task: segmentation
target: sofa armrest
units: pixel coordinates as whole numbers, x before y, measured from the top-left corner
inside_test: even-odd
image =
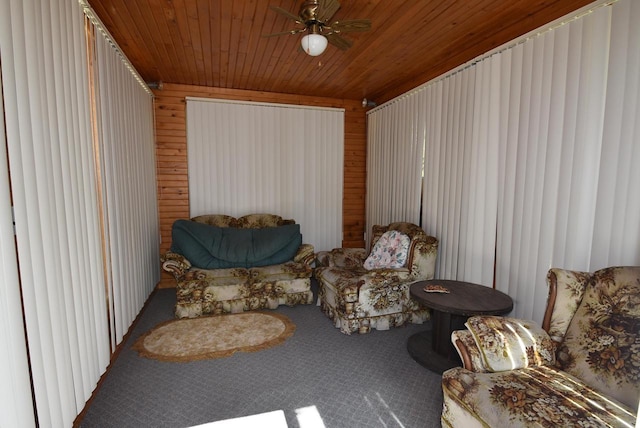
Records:
[[[304,264],[308,266],[312,265],[315,259],[314,247],[310,244],[302,244],[299,248],[293,260],[295,262]]]
[[[316,266],[320,267],[362,268],[362,267],[367,257],[367,251],[363,248],[337,248],[330,251],[326,251],[318,252],[316,256]]]
[[[170,273],[178,280],[191,268],[191,264],[184,256],[170,251],[166,253],[161,255],[162,268],[166,271]]]

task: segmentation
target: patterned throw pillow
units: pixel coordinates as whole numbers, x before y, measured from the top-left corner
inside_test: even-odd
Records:
[[[612,397],[633,408],[637,407],[640,396],[640,267],[610,267],[593,273],[593,281],[589,283],[579,306],[570,323],[557,355],[560,368],[579,378],[588,385],[606,395]]]
[[[391,230],[384,233],[375,244],[370,254],[364,262],[364,268],[368,270],[386,268],[401,268],[406,264],[410,242],[409,238],[407,235],[395,230]]]
[[[555,344],[544,330],[531,321],[527,321],[514,318],[494,316],[475,316],[468,319],[465,325],[472,334],[481,353],[487,371],[497,372],[535,366],[555,364]]]

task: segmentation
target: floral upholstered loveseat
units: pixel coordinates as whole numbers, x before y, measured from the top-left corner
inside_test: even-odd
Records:
[[[455,427],[635,427],[640,391],[640,267],[610,267],[591,274],[551,268],[548,275],[549,297],[541,329],[532,322],[500,317],[472,317],[466,322],[467,329],[452,333],[452,339],[462,359],[464,368],[453,368],[443,374],[442,383],[444,399],[441,425]]]
[[[319,304],[322,310],[344,334],[349,334],[353,332],[368,333],[371,328],[384,330],[410,322],[421,323],[429,319],[429,312],[410,297],[408,288],[413,282],[430,279],[434,276],[438,245],[438,240],[426,234],[419,226],[404,222],[398,222],[385,226],[373,226],[370,255],[364,249],[350,248],[339,248],[316,254],[315,276],[319,282]]]
[[[190,318],[211,314],[232,313],[265,308],[273,309],[280,305],[310,304],[314,300],[310,285],[315,250],[311,244],[303,244],[298,225],[292,220],[285,220],[280,216],[269,214],[253,214],[237,218],[225,215],[206,215],[195,217],[190,220],[178,220],[173,224],[171,250],[161,256],[162,268],[172,274],[176,280],[176,301],[175,314],[177,318]]]

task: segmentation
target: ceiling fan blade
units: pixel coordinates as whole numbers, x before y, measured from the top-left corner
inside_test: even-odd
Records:
[[[319,0],[318,5],[317,20],[323,22],[328,22],[334,14],[338,11],[341,6],[338,0]]]
[[[298,23],[301,24],[303,23],[300,17],[295,15],[288,11],[284,9],[277,6],[269,6],[270,9],[279,14],[288,18],[289,19],[293,20]]]
[[[330,29],[335,32],[362,32],[367,31],[371,29],[371,21],[368,19],[353,19],[355,20],[336,21],[335,23],[331,24]]]
[[[325,35],[328,41],[328,42],[342,50],[346,50],[351,47],[353,43],[350,41],[342,37],[336,33],[329,33]]]
[[[302,28],[304,29],[297,29],[286,31],[275,33],[267,34],[263,34],[262,37],[273,37],[285,35],[294,35],[298,33],[302,32],[306,30],[306,28]]]

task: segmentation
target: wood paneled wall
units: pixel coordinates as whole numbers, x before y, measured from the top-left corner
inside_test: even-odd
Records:
[[[218,88],[172,84],[164,84],[162,89],[154,90],[155,97],[157,174],[159,213],[162,252],[167,251],[171,244],[171,226],[176,219],[189,218],[187,149],[186,130],[186,96],[210,98],[344,108],[345,113],[343,214],[343,247],[364,247],[366,164],[366,112],[359,100],[349,100],[329,98],[309,97],[287,94],[224,89]],[[161,286],[173,286],[173,279],[164,272]]]

